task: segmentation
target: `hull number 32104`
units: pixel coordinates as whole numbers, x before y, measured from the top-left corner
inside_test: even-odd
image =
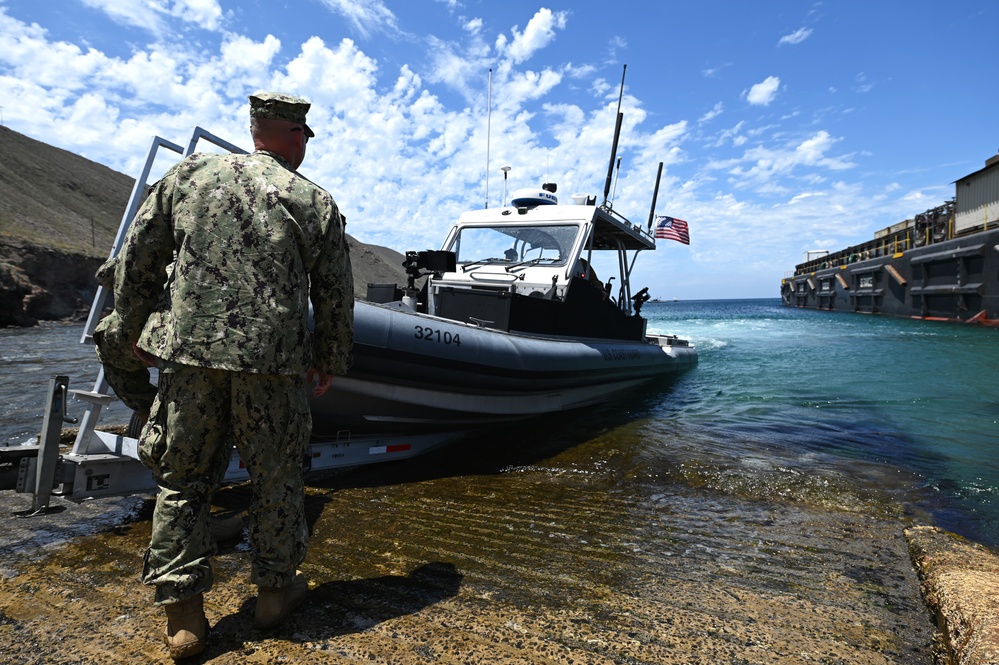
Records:
[[[449,331],[443,331],[429,327],[420,326],[416,326],[414,335],[416,339],[445,344],[450,345],[461,346],[460,334],[453,334]]]

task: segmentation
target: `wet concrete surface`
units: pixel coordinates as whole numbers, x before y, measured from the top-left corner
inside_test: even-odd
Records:
[[[216,585],[205,601],[212,631],[209,650],[193,662],[224,663],[735,663],[933,663],[939,635],[922,596],[903,531],[911,521],[890,505],[847,510],[822,502],[725,491],[680,476],[656,478],[640,459],[597,438],[581,445],[543,450],[476,450],[477,442],[420,459],[309,479],[307,505],[313,536],[304,569],[312,579],[309,599],[284,627],[263,634],[252,627],[255,588],[250,585],[247,543],[225,545],[215,559]],[[146,496],[73,504],[52,501],[62,512],[29,519],[4,518],[0,552],[0,661],[14,663],[168,663],[160,636],[165,621],[138,577],[150,530],[151,500]],[[242,512],[250,497],[246,486],[222,489],[216,509],[227,514]],[[8,515],[30,505],[30,496],[2,492],[0,505]]]
[[[956,665],[994,665],[999,662],[999,556],[991,550],[934,527],[918,526],[905,531],[912,557],[920,576],[925,600],[936,616],[945,642],[943,656]]]

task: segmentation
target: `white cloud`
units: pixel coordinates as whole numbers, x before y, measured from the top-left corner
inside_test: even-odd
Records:
[[[824,180],[828,171],[840,171],[854,167],[848,156],[831,156],[827,154],[838,141],[823,130],[795,144],[772,147],[760,144],[747,150],[742,157],[715,164],[713,168],[729,170],[733,186],[740,188],[754,187],[756,191],[769,195],[789,191],[790,185],[783,179],[793,177],[814,186]]]
[[[607,58],[609,62],[616,62],[618,58],[618,51],[626,49],[628,45],[626,40],[620,36],[616,35],[611,37],[608,43],[608,54]]]
[[[874,84],[868,81],[865,73],[861,72],[855,78],[857,84],[855,88],[856,92],[865,93],[870,92],[874,88]]]
[[[0,12],[0,61],[8,65],[8,72],[21,79],[43,86],[57,86],[64,89],[76,90],[86,86],[90,78],[106,67],[109,60],[105,55],[93,49],[83,51],[78,45],[61,42],[49,42],[45,30],[37,25],[26,26]]]
[[[151,32],[158,33],[165,30],[165,19],[171,17],[197,25],[204,29],[214,31],[220,28],[223,14],[217,0],[174,0],[170,3],[166,0],[81,0],[86,6],[105,12],[113,21],[145,29]]]
[[[482,29],[483,25],[483,20],[480,18],[476,18],[468,21],[464,24],[463,28],[469,33],[475,35],[479,33]]]
[[[781,37],[779,41],[779,45],[789,44],[794,45],[804,42],[814,32],[809,28],[799,28],[798,30],[790,34]]]
[[[321,0],[331,10],[347,19],[362,37],[367,38],[374,32],[381,31],[396,32],[398,28],[395,14],[387,8],[382,0]]]
[[[708,142],[707,146],[716,148],[724,145],[729,142],[734,146],[742,145],[747,139],[741,134],[747,122],[741,121],[734,126],[721,131],[713,139]]]
[[[572,63],[568,63],[563,70],[565,75],[575,79],[586,79],[593,75],[599,69],[593,65],[587,65],[577,66]]]
[[[275,58],[281,52],[281,42],[275,36],[267,35],[263,42],[255,42],[247,37],[238,35],[232,35],[221,44],[220,63],[224,76],[223,80],[237,81],[242,77],[261,72],[269,71]]]
[[[796,195],[790,199],[789,204],[792,205],[799,203],[811,198],[816,197],[826,196],[825,192],[814,192],[808,191]]]
[[[801,163],[813,165],[820,165],[833,170],[841,170],[851,168],[856,165],[843,158],[826,157],[825,153],[839,140],[831,137],[827,132],[823,130],[804,141],[795,148],[795,154],[799,157]]]
[[[555,37],[555,29],[565,29],[567,21],[567,12],[553,12],[546,8],[541,8],[528,23],[523,33],[519,32],[516,26],[512,28],[513,38],[509,43],[504,35],[497,41],[497,50],[509,57],[514,64],[520,64],[533,56],[536,52],[549,44]]]
[[[722,114],[723,110],[723,105],[721,102],[717,102],[712,109],[700,117],[698,121],[700,123],[705,123],[710,121]]]
[[[577,67],[567,64],[557,69],[545,68],[539,73],[531,71],[517,72],[515,68],[551,43],[556,35],[556,29],[564,29],[567,24],[567,12],[554,12],[542,7],[531,19],[522,33],[515,25],[511,30],[512,36],[500,33],[490,44],[483,35],[483,23],[477,19],[471,23],[475,30],[468,30],[469,22],[462,25],[469,37],[463,42],[447,42],[431,36],[427,40],[430,49],[432,65],[428,78],[432,83],[442,83],[457,91],[469,102],[476,102],[481,96],[488,78],[487,71],[492,70],[497,103],[508,106],[520,104],[525,100],[538,98],[546,94],[559,83],[564,75],[580,76],[592,70],[587,66]]]
[[[217,0],[175,0],[171,9],[171,15],[177,18],[198,23],[204,28],[210,30],[217,30],[220,26],[223,13]]]
[[[703,69],[701,72],[705,78],[713,78],[717,76],[721,71],[731,66],[731,63],[724,63],[724,64]]]
[[[775,99],[780,87],[780,81],[779,77],[773,76],[769,76],[762,82],[752,86],[746,95],[747,100],[750,104],[767,106]]]
[[[513,108],[519,108],[528,100],[540,99],[545,96],[562,81],[562,73],[546,69],[538,73],[530,70],[511,74],[505,82],[495,100],[500,107]]]

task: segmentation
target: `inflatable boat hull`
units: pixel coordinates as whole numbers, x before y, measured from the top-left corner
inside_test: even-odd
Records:
[[[354,364],[347,376],[335,379],[332,387],[323,397],[313,400],[314,429],[319,434],[348,430],[354,432],[429,429],[477,429],[497,422],[571,410],[599,403],[619,392],[696,364],[696,350],[676,338],[652,337],[639,341],[552,337],[494,330],[414,312],[398,304],[355,302]]]

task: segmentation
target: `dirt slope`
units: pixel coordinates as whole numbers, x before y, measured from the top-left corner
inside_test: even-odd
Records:
[[[5,127],[0,127],[0,326],[31,326],[42,320],[80,319],[88,312],[97,286],[93,276],[97,268],[108,256],[134,183],[134,179],[85,158],[25,136]],[[368,283],[405,283],[406,276],[402,267],[403,255],[389,248],[364,244],[349,236],[352,255],[356,297],[366,297]]]

